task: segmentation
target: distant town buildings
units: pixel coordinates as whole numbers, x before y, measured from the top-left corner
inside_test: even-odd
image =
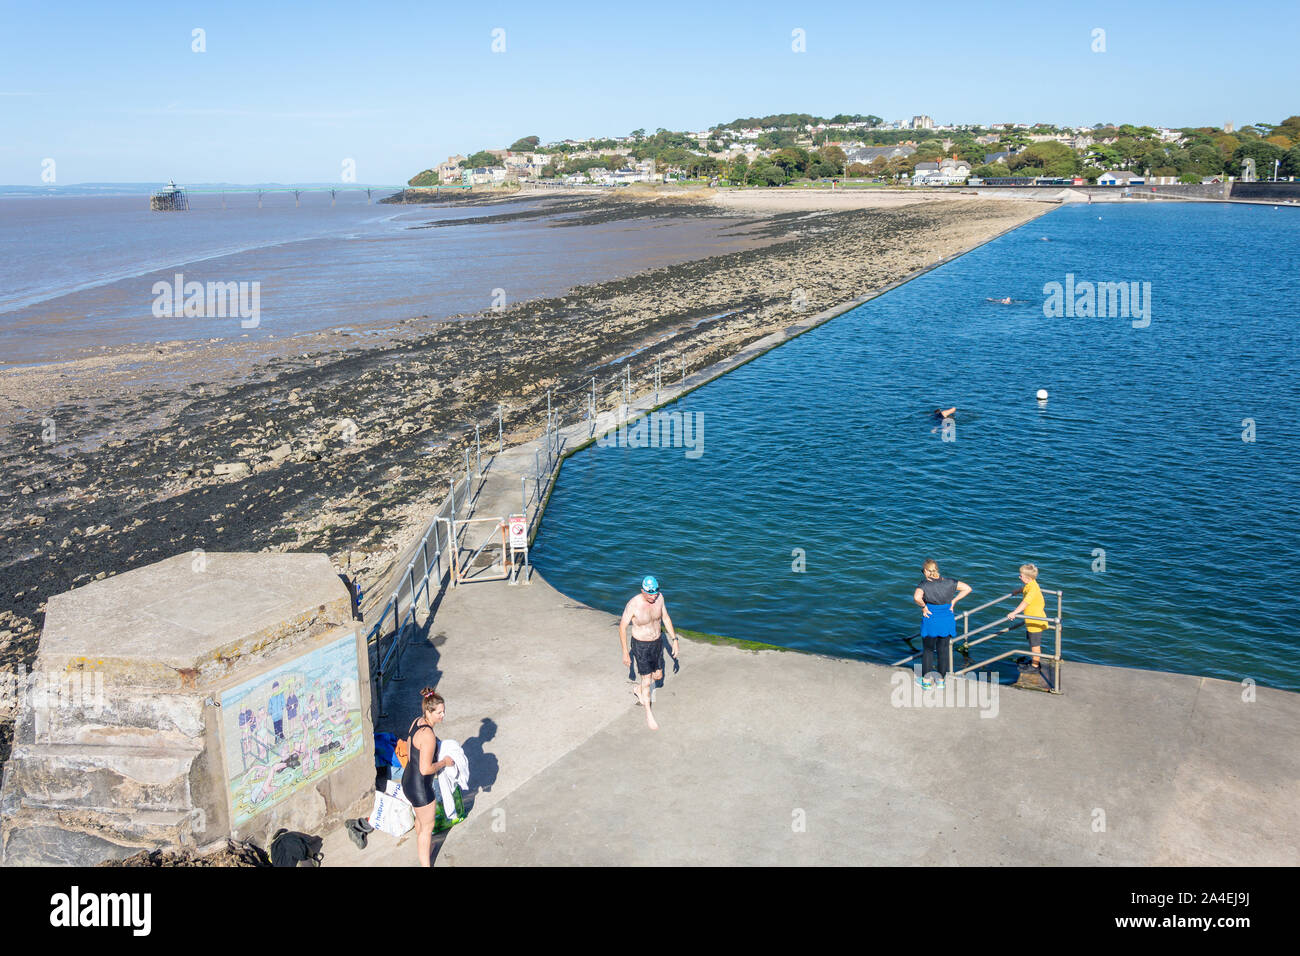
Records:
[[[1048,178],[1091,182],[1106,165],[1150,165],[1144,173],[1113,169],[1101,174],[1100,185],[1154,184],[1157,180],[1201,178],[1209,169],[1227,177],[1229,158],[1192,163],[1187,158],[1189,144],[1205,139],[1206,130],[1187,131],[1165,127],[1058,126],[1048,123],[936,124],[930,115],[917,114],[906,120],[881,121],[878,117],[828,120],[799,116],[775,117],[690,132],[658,130],[651,136],[641,129],[630,135],[553,142],[527,150],[487,149],[467,157],[455,154],[436,167],[437,183],[477,186],[536,181],[610,185],[696,178],[777,184],[799,175],[781,149],[797,148],[804,173],[825,177],[825,154],[815,155],[823,146],[838,146],[846,160],[842,173],[873,166],[871,173],[910,181],[917,185],[946,185],[970,181],[973,165],[1012,167],[1011,159],[1027,147],[1035,152],[1023,171],[1039,173],[1042,167],[1068,172]],[[918,144],[931,148],[940,142],[945,159],[915,163]],[[1246,180],[1256,173],[1247,156],[1232,173]],[[419,175],[420,182],[433,182],[433,169]],[[1075,154],[1071,159],[1052,144],[1062,144]],[[1126,142],[1129,138],[1144,144],[1137,153]],[[823,164],[817,174],[810,173],[814,161]],[[1234,123],[1226,122],[1224,132],[1233,132]],[[958,152],[972,159],[957,159]]]

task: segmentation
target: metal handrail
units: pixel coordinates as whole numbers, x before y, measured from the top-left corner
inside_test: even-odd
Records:
[[[371,669],[372,703],[376,718],[385,716],[382,711],[384,689],[393,680],[400,680],[401,655],[417,622],[418,606],[422,596],[429,614],[433,613],[433,588],[440,590],[452,572],[452,560],[443,560],[450,550],[459,548],[460,530],[455,519],[457,511],[468,505],[482,486],[484,475],[481,425],[475,425],[472,449],[466,445],[464,478],[450,480],[449,494],[426,529],[396,588],[365,635],[365,642],[373,663]],[[553,406],[548,388],[546,422],[543,443],[545,461],[543,465],[541,448],[535,454],[535,475],[521,477],[522,512],[531,529],[540,513],[545,489],[549,487],[564,456],[561,410]],[[498,453],[504,452],[503,405],[497,404]],[[618,378],[630,394],[631,379],[630,364]],[[449,532],[444,543],[438,529],[439,521],[448,522]],[[531,496],[527,487],[529,479],[535,483]],[[595,411],[594,378],[591,411]],[[391,616],[391,633],[387,630]],[[461,488],[458,502],[458,483]],[[475,463],[471,470],[471,456]]]
[[[457,479],[450,482],[449,493],[426,529],[412,558],[406,568],[401,581],[366,634],[366,645],[373,648],[373,662],[371,670],[372,704],[376,716],[382,717],[384,689],[394,680],[400,680],[401,657],[416,623],[419,604],[423,597],[427,613],[432,613],[434,581],[440,590],[450,569],[450,563],[443,561],[444,554],[454,543],[450,535],[444,543],[438,529],[439,520],[446,520],[445,514],[454,515],[468,500],[472,489],[468,473],[461,483],[460,498],[458,503]],[[392,634],[385,631],[391,616]],[[434,551],[430,557],[430,543]]]
[[[963,639],[994,625],[990,624],[971,632],[968,631],[968,621],[970,615],[1003,602],[1009,598],[1017,596],[1015,592],[1009,592],[982,605],[960,612],[964,624]],[[1043,594],[1054,594],[1059,598],[1063,596],[1063,591],[1041,589]],[[918,631],[907,638],[908,642],[920,638],[922,634]],[[891,666],[899,666],[916,656],[915,654]],[[1043,620],[1050,622],[1056,620],[1051,618],[1029,618],[1025,615],[1026,619]]]
[[[973,614],[1002,602],[1008,598],[1016,596],[1017,592],[1009,592],[982,605],[967,610],[961,613],[968,615]],[[1063,592],[1059,590],[1055,590],[1039,589],[1044,595],[1051,594],[1061,597]]]
[[[961,612],[963,628],[960,638],[963,653],[968,652],[970,648],[1020,627],[1022,622],[1006,624],[1007,618],[1003,616],[971,631],[969,624],[970,615],[994,606],[1019,595],[1013,591],[1002,595],[977,607]],[[1022,621],[1040,621],[1051,625],[1055,633],[1055,648],[1052,654],[1039,653],[1040,660],[1049,660],[1055,664],[1053,686],[1049,689],[1053,693],[1060,694],[1060,680],[1063,591],[1040,589],[1044,595],[1053,594],[1057,597],[1057,614],[1053,617],[1021,615]],[[1024,653],[1023,648],[1015,648],[958,670],[954,670],[952,642],[948,647],[947,673],[961,676],[1016,654]],[[924,652],[916,652],[891,665],[903,666],[916,659]],[[970,638],[1003,624],[1007,626],[974,641]],[[921,636],[919,631],[908,638],[909,642]]]

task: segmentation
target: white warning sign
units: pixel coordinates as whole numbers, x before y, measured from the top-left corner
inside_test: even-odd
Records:
[[[512,549],[523,549],[527,547],[527,522],[525,517],[521,515],[511,515],[509,519],[509,525],[510,545]]]

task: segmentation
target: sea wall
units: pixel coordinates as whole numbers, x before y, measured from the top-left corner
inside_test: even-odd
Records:
[[[1232,184],[1231,198],[1236,199],[1269,200],[1288,200],[1300,202],[1300,182],[1261,182],[1249,183],[1237,182]]]

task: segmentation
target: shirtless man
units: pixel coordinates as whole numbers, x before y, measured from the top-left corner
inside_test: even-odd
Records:
[[[660,633],[661,627],[666,628],[673,644],[672,652],[675,658],[680,657],[679,642],[655,577],[648,574],[643,580],[641,592],[627,603],[619,625],[623,664],[629,667],[631,662],[627,632],[630,625],[632,634],[631,653],[635,656],[639,681],[636,697],[644,707],[648,727],[652,730],[659,729],[651,708],[653,683],[663,676],[663,657]]]

